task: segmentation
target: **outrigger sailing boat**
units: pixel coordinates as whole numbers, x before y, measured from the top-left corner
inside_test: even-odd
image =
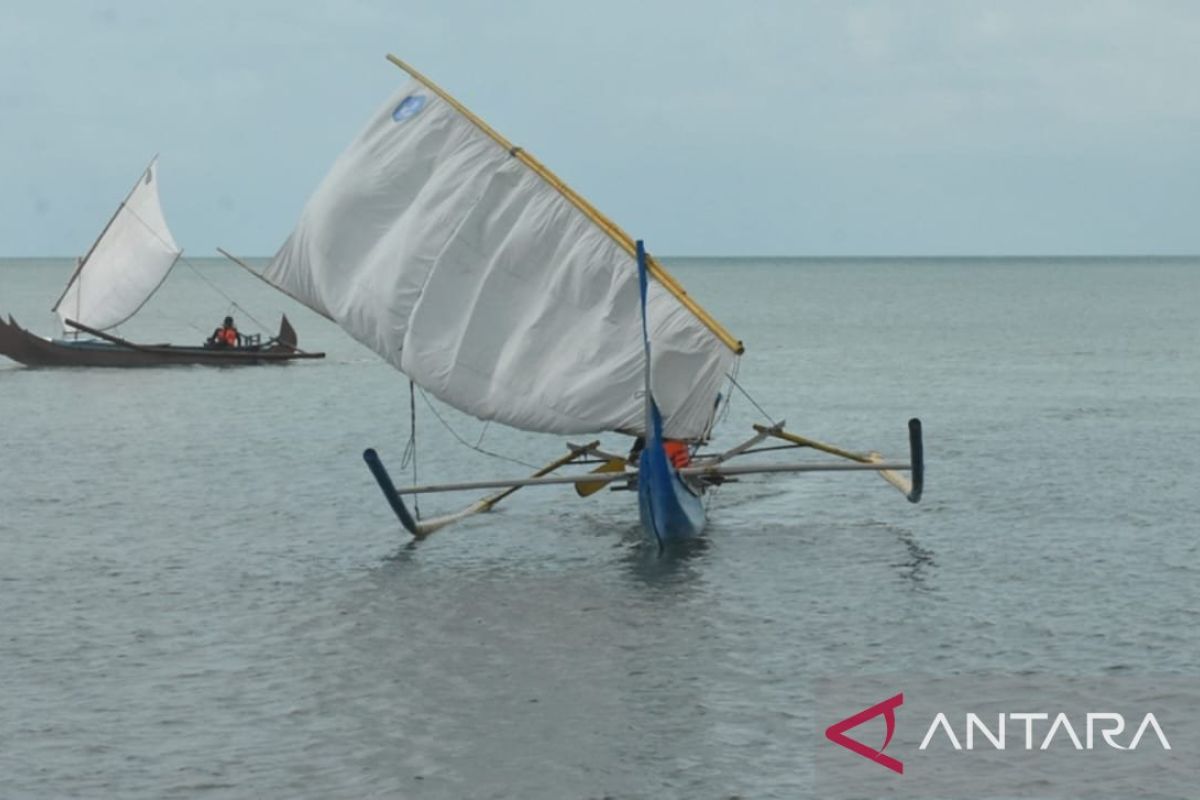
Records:
[[[707,487],[746,473],[876,470],[915,503],[922,492],[923,466],[920,422],[909,422],[911,461],[891,462],[874,453],[858,454],[791,434],[780,426],[756,428],[754,436],[728,451],[707,454],[694,451],[709,440],[723,386],[744,346],[698,305],[646,250],[521,148],[516,147],[412,67],[388,55],[412,80],[388,100],[338,160],[308,203],[295,230],[260,277],[330,319],[437,398],[472,416],[530,431],[559,434],[618,432],[639,437],[644,444],[636,461],[601,449],[599,441],[577,446],[528,478],[396,488],[373,448],[363,456],[401,524],[417,538],[488,508],[524,485],[571,484],[583,496],[604,487],[637,489],[643,529],[659,545],[698,535],[706,523],[702,495]],[[424,519],[416,518],[400,498],[407,493],[500,489],[454,514]],[[844,463],[730,464],[770,438],[840,456]],[[667,440],[691,449],[689,466],[667,459]],[[569,476],[548,474],[569,463],[597,464],[598,470]]]
[[[106,332],[134,316],[162,284],[182,254],[166,224],[158,197],[156,160],[152,160],[73,273],[52,311],[58,315],[63,331],[74,338],[46,339],[21,328],[10,315],[7,322],[0,318],[0,354],[29,366],[84,366],[125,367],[185,364],[242,365],[285,362],[296,359],[323,357],[324,353],[308,353],[297,349],[296,332],[283,315],[278,335],[265,343],[252,334],[242,346],[223,348],[161,344],[137,344]],[[79,339],[78,332],[89,334],[94,339]]]

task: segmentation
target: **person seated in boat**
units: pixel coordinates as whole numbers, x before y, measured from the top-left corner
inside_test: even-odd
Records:
[[[239,346],[245,338],[238,331],[231,316],[226,316],[222,326],[215,329],[213,333],[206,342],[206,346],[222,348],[233,348]]]
[[[668,459],[676,469],[681,469],[690,465],[691,457],[690,449],[687,443],[683,441],[670,439],[663,439],[663,447]]]
[[[637,436],[634,441],[628,456],[627,457],[627,463],[636,468],[639,462],[641,453],[644,449],[645,445],[645,438],[642,436]]]
[[[687,443],[681,440],[663,439],[663,447],[668,459],[676,469],[681,469],[690,465],[691,457],[690,449]],[[645,446],[645,439],[639,435],[635,440],[632,448],[628,457],[628,463],[634,466],[638,464],[641,453]]]

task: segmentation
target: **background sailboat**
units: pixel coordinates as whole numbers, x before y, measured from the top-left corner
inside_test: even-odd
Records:
[[[284,316],[277,336],[264,344],[254,335],[245,347],[222,349],[167,345],[139,345],[107,332],[132,318],[157,291],[183,254],[167,225],[159,201],[156,158],[152,160],[75,269],[53,308],[66,338],[55,340],[39,337],[21,328],[10,315],[7,324],[0,318],[0,353],[24,364],[36,366],[150,366],[168,364],[253,364],[323,356],[298,350],[295,331]],[[79,332],[90,334],[94,339],[79,339]]]
[[[71,331],[68,319],[102,331],[118,326],[132,317],[158,289],[182,254],[164,218],[158,193],[157,160],[155,156],[76,268],[52,310],[58,316],[64,331]]]
[[[624,457],[600,451],[597,443],[579,448],[530,479],[396,490],[373,449],[363,454],[404,525],[419,536],[470,513],[489,508],[517,486],[569,482],[543,473],[572,461],[601,458],[609,473],[588,477],[588,483],[637,482],[646,530],[659,541],[696,535],[704,524],[698,496],[705,484],[722,479],[717,471],[695,479],[664,459],[664,438],[696,447],[709,439],[723,387],[744,347],[694,301],[650,254],[525,151],[509,142],[432,82],[392,55],[388,57],[412,79],[384,103],[334,165],[307,203],[298,224],[261,277],[333,321],[437,398],[472,416],[534,432],[560,434],[618,432],[644,438],[643,471],[616,471]],[[486,485],[509,488],[448,517],[422,521],[407,512],[399,494]]]

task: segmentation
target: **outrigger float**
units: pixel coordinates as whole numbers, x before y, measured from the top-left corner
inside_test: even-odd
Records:
[[[576,446],[529,477],[397,487],[374,448],[362,456],[402,526],[418,539],[492,507],[522,487],[571,485],[583,497],[606,487],[637,492],[641,523],[649,539],[661,546],[700,535],[706,522],[704,491],[747,474],[875,471],[915,503],[922,494],[924,470],[921,423],[909,420],[909,461],[888,461],[876,452],[858,453],[796,435],[779,424],[755,427],[753,436],[723,452],[706,452],[726,383],[745,347],[701,307],[647,250],[520,147],[515,146],[415,69],[390,54],[388,59],[410,75],[410,82],[389,98],[340,158],[310,199],[295,230],[260,277],[331,320],[405,374],[415,387],[470,415],[529,431],[567,435],[612,432],[635,437],[636,456],[608,452],[596,441]],[[404,495],[496,490],[452,514],[423,518],[409,510]],[[838,462],[733,463],[751,453],[806,448],[839,457]],[[580,475],[551,474],[570,464],[593,467]]]

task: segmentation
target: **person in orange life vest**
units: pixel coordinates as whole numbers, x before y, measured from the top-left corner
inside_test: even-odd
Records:
[[[216,328],[205,344],[215,347],[236,347],[242,342],[244,337],[238,332],[233,320],[232,316],[227,316],[224,320],[222,327]]]
[[[691,458],[690,450],[687,443],[683,441],[670,439],[663,439],[663,445],[667,457],[676,469],[681,469],[689,466]]]
[[[690,465],[691,453],[687,443],[681,440],[663,439],[663,445],[666,456],[675,468],[681,469]],[[645,437],[637,436],[627,460],[629,464],[636,466],[645,444]]]

